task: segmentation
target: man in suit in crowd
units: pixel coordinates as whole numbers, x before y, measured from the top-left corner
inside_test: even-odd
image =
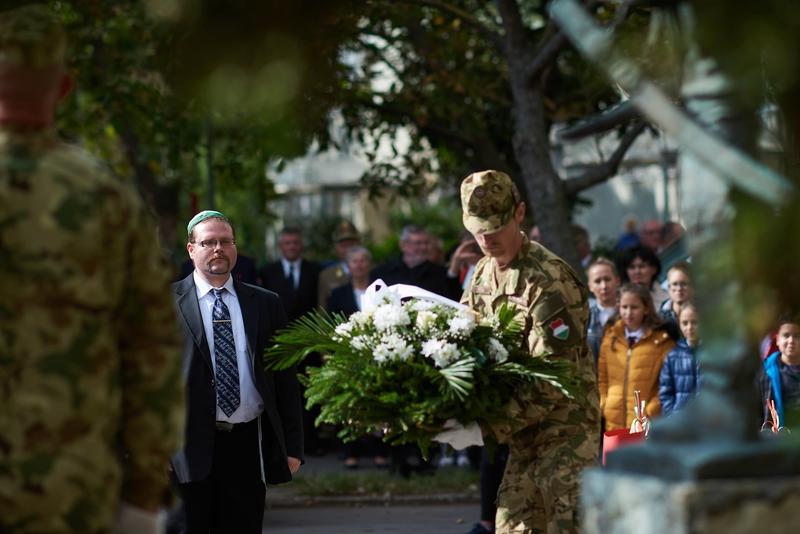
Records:
[[[189,222],[187,250],[195,266],[193,273],[173,286],[184,334],[183,367],[187,383],[187,421],[184,448],[173,457],[172,465],[185,506],[187,533],[261,533],[264,509],[265,483],[287,483],[301,466],[303,439],[301,417],[301,399],[294,369],[278,372],[264,371],[261,357],[275,331],[286,326],[286,318],[277,295],[258,287],[237,281],[230,275],[237,259],[234,229],[226,217],[217,211],[202,211]]]
[[[266,265],[262,272],[262,286],[278,294],[284,307],[289,323],[308,312],[314,309],[317,303],[317,288],[319,273],[319,268],[318,264],[302,258],[304,247],[301,231],[297,228],[287,227],[279,232],[278,243],[280,259]]]
[[[371,272],[371,280],[382,279],[387,285],[402,284],[414,285],[457,301],[461,295],[461,289],[456,273],[449,274],[445,266],[429,262],[430,252],[430,236],[426,229],[417,225],[408,225],[402,229],[400,240],[401,257],[378,266]]]
[[[262,271],[262,286],[278,294],[284,307],[289,323],[314,309],[317,304],[317,287],[319,275],[318,264],[302,258],[304,246],[302,235],[298,228],[288,227],[279,232],[278,247],[281,258],[269,264]],[[319,409],[315,408],[310,411],[303,406],[303,424],[305,440],[305,450],[312,454],[319,454],[323,452],[319,442],[317,429],[314,423]],[[319,354],[311,354],[298,368],[303,373],[308,365],[317,366],[322,362]]]
[[[360,238],[358,232],[355,227],[350,221],[342,220],[337,225],[332,235],[337,256],[337,261],[320,272],[318,286],[318,306],[322,308],[326,308],[331,294],[334,289],[346,283],[350,280],[350,275],[349,268],[345,259],[345,255],[350,248],[360,244]]]

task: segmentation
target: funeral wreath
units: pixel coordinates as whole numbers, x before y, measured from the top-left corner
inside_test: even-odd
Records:
[[[400,285],[385,287],[378,281],[368,289],[360,311],[348,317],[318,310],[302,317],[277,334],[274,345],[265,352],[265,365],[270,369],[285,369],[297,364],[313,352],[323,354],[321,367],[309,367],[299,378],[304,385],[308,407],[320,406],[317,424],[328,423],[341,428],[339,436],[348,442],[369,433],[381,432],[384,440],[393,444],[416,443],[424,449],[451,419],[466,424],[476,422],[483,426],[505,420],[504,406],[519,390],[536,381],[547,382],[570,396],[576,394],[569,363],[531,357],[524,351],[520,325],[515,320],[515,310],[503,307],[494,317],[477,317],[465,306],[411,286]]]

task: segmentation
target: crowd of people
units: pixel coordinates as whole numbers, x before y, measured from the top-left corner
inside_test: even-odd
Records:
[[[629,228],[620,238],[616,251],[616,262],[604,257],[593,258],[586,270],[587,282],[593,297],[590,302],[591,313],[587,337],[596,359],[601,402],[606,430],[630,428],[634,417],[633,391],[638,391],[645,402],[645,415],[650,419],[671,414],[681,409],[702,388],[702,367],[696,353],[701,342],[692,265],[688,260],[680,226],[675,223],[660,224],[649,220],[637,235]],[[800,392],[800,360],[796,354],[798,319],[789,314],[781,318],[773,331],[765,334],[760,357],[765,363],[757,379],[762,406],[753,408],[762,411],[764,428],[784,428],[784,405],[798,406],[797,397]],[[660,279],[664,263],[668,266],[665,278]],[[775,411],[770,410],[770,402],[774,403]]]

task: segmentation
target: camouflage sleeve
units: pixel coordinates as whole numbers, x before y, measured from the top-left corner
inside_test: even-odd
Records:
[[[123,298],[118,313],[118,334],[121,365],[122,412],[120,427],[123,455],[123,473],[122,500],[145,509],[154,509],[161,503],[168,485],[169,457],[180,447],[184,426],[184,395],[181,374],[181,352],[174,303],[169,291],[169,268],[161,253],[155,228],[133,192],[128,195],[130,208],[125,236],[127,256],[125,263]]]
[[[588,317],[588,308],[580,286],[566,282],[558,281],[547,287],[531,305],[531,326],[527,341],[529,353],[535,357],[557,357],[566,352],[586,344],[585,328]]]

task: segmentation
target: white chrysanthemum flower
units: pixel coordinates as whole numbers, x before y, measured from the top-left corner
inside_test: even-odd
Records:
[[[424,342],[421,349],[424,356],[432,358],[436,367],[442,368],[453,362],[458,360],[461,356],[457,345],[443,340],[433,339]]]
[[[409,325],[410,323],[410,317],[407,311],[401,305],[386,304],[377,307],[373,313],[373,322],[376,329],[380,331],[388,330],[392,328]]]
[[[340,324],[335,328],[335,334],[340,338],[347,338],[351,336],[354,324],[348,321]]]
[[[384,336],[373,352],[375,361],[379,363],[395,360],[406,361],[413,355],[413,347],[408,344],[403,338],[396,334],[392,333]]]
[[[500,327],[500,323],[498,318],[495,314],[487,317],[481,317],[480,321],[480,325],[492,328],[494,331]]]
[[[449,332],[454,335],[466,337],[470,335],[476,326],[476,323],[473,315],[463,312],[459,312],[459,314],[449,320]]]
[[[433,312],[424,310],[417,313],[416,322],[416,327],[421,330],[425,331],[431,328],[436,324],[437,316]]]
[[[420,299],[414,299],[411,304],[412,309],[419,312],[424,311],[428,311],[434,308],[435,304],[431,301]]]
[[[446,342],[438,339],[431,339],[426,341],[422,345],[421,350],[423,355],[427,357],[432,357],[432,355],[440,351],[442,346]]]
[[[358,311],[353,313],[350,317],[348,322],[361,327],[366,326],[371,322],[372,316],[371,312]]]
[[[501,363],[507,360],[509,355],[508,350],[504,347],[500,341],[493,337],[488,339],[488,350],[490,357],[499,363]]]
[[[359,351],[366,350],[368,347],[368,342],[369,340],[367,336],[355,336],[350,341],[350,345],[354,350]]]
[[[380,345],[373,350],[373,358],[376,362],[380,364],[390,359],[391,354],[389,350],[386,346]]]

